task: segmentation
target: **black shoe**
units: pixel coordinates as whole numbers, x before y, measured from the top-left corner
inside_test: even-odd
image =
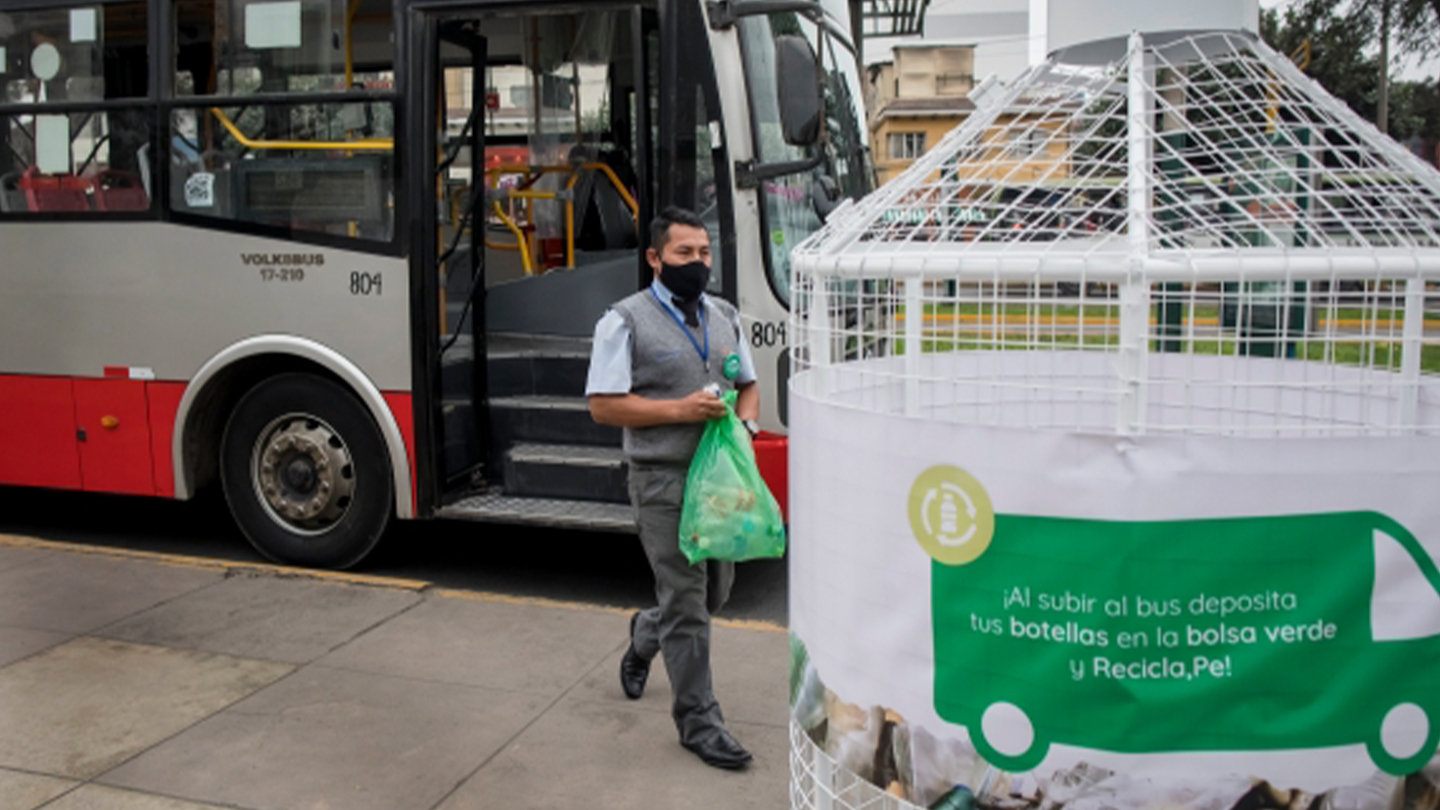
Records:
[[[622,688],[627,698],[634,700],[640,698],[643,694],[650,668],[651,662],[644,659],[636,653],[634,645],[634,634],[636,623],[640,615],[637,611],[632,617],[630,623],[630,644],[622,659],[620,667],[620,680]]]
[[[719,729],[717,733],[702,743],[681,743],[684,747],[697,755],[703,762],[713,767],[731,770],[743,769],[753,758],[752,754],[745,749],[723,729]]]

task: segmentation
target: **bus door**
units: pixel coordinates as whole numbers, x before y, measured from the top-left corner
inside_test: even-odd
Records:
[[[624,498],[622,474],[618,486],[571,483],[573,470],[548,467],[535,459],[583,459],[587,475],[613,455],[619,471],[618,430],[595,431],[583,406],[585,360],[593,327],[608,305],[648,283],[641,223],[648,222],[659,159],[653,144],[658,126],[660,14],[642,6],[529,3],[411,10],[411,80],[419,120],[411,123],[415,191],[412,261],[422,304],[424,358],[428,421],[429,479],[441,483],[422,495],[429,505],[444,507],[479,490],[509,498]],[[541,506],[506,503],[507,517],[532,516]]]
[[[486,268],[482,229],[475,227],[476,217],[483,217],[484,185],[472,183],[474,157],[484,153],[484,86],[480,83],[445,81],[456,74],[472,75],[486,63],[487,42],[474,25],[460,19],[420,14],[414,41],[419,44],[411,93],[420,101],[412,108],[421,119],[410,129],[424,134],[411,140],[417,190],[412,248],[423,313],[422,363],[428,402],[431,470],[421,478],[436,482],[428,500],[436,502],[451,494],[471,490],[485,478],[484,394],[485,389],[484,296]]]
[[[437,388],[434,416],[446,484],[441,513],[458,517],[633,531],[619,429],[591,421],[585,397],[590,336],[608,307],[651,281],[644,250],[653,201],[695,209],[710,228],[716,265],[712,289],[734,299],[735,232],[720,101],[704,6],[697,0],[663,0],[655,5],[530,3],[418,12],[427,23],[424,97],[432,104],[421,123],[431,141],[422,157],[426,186],[417,210],[431,220],[417,237],[417,248],[431,253],[421,271],[434,285]],[[470,498],[446,500],[470,485]]]

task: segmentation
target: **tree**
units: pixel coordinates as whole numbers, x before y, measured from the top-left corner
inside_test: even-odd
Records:
[[[1312,43],[1312,59],[1305,72],[1367,120],[1376,121],[1381,67],[1378,55],[1365,56],[1365,52],[1378,34],[1378,19],[1355,14],[1337,0],[1303,0],[1290,6],[1283,14],[1274,9],[1264,11],[1261,18],[1261,33],[1267,44],[1283,54],[1294,53],[1306,39]],[[1392,81],[1387,133],[1400,140],[1418,136],[1428,142],[1440,141],[1440,89],[1431,82]],[[1417,5],[1416,0],[1393,0],[1396,4]],[[1407,9],[1401,7],[1396,19],[1403,19]]]
[[[1355,26],[1367,35],[1366,45],[1379,48],[1381,19],[1387,6],[1390,13],[1391,36],[1402,53],[1424,57],[1440,55],[1440,0],[1298,0],[1289,6],[1285,16],[1301,19],[1326,19],[1339,18],[1348,26]],[[1266,16],[1274,16],[1274,10],[1266,11]]]
[[[1428,91],[1393,84],[1389,76],[1391,43],[1399,47],[1397,51],[1424,59],[1440,55],[1440,0],[1299,0],[1286,10],[1283,19],[1275,10],[1267,10],[1262,18],[1262,34],[1270,44],[1285,52],[1308,37],[1313,42],[1315,57],[1310,74],[1364,117],[1377,121],[1377,111],[1384,108],[1386,121],[1378,122],[1382,129],[1401,138],[1427,129],[1416,122],[1426,114],[1402,105],[1426,101]],[[1379,58],[1363,58],[1363,50],[1379,50]],[[1357,71],[1346,80],[1346,71]]]
[[[1379,84],[1380,66],[1378,58],[1363,53],[1376,34],[1374,28],[1363,19],[1352,20],[1337,13],[1338,0],[1302,0],[1285,9],[1283,15],[1274,8],[1263,11],[1260,24],[1262,38],[1273,48],[1283,54],[1294,53],[1307,39],[1311,44],[1312,59],[1305,72],[1367,120],[1375,120]]]
[[[1440,0],[1351,0],[1347,16],[1354,18],[1364,18],[1374,25],[1376,37],[1380,36],[1379,21],[1387,5],[1389,5],[1391,34],[1403,53],[1427,57],[1440,53]]]
[[[1417,136],[1427,142],[1440,142],[1440,88],[1429,82],[1396,82],[1392,89],[1389,133],[1394,137],[1402,140]]]

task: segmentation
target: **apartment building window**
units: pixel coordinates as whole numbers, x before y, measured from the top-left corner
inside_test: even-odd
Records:
[[[926,150],[926,134],[922,132],[889,133],[889,158],[894,159],[918,159]]]
[[[1036,156],[1043,152],[1050,133],[1038,127],[1017,123],[1012,126],[1008,133],[1010,144],[1009,152],[1011,157],[1023,159]]]

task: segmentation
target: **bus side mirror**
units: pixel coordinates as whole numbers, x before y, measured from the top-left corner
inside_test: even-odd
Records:
[[[795,146],[812,146],[818,141],[823,113],[822,89],[815,53],[806,37],[794,35],[777,36],[775,43],[778,97],[783,136],[786,143]]]

